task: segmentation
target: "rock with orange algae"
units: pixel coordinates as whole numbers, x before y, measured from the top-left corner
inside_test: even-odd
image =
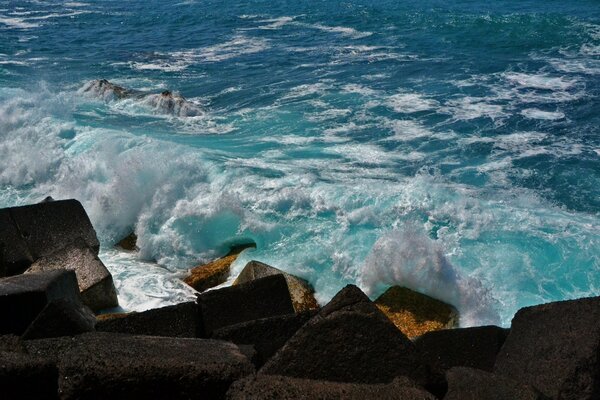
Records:
[[[374,301],[377,306],[404,334],[410,338],[415,338],[427,332],[458,327],[458,312],[453,306],[428,296],[400,286],[393,286]]]
[[[253,243],[233,247],[227,255],[209,263],[197,266],[191,269],[189,276],[184,279],[184,282],[196,290],[202,292],[210,288],[220,285],[226,281],[230,273],[230,269],[231,265],[237,258],[242,251],[248,248],[254,248],[257,246]]]

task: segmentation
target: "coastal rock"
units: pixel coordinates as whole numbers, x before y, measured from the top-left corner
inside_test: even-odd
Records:
[[[290,314],[254,320],[218,329],[213,332],[212,338],[217,339],[230,341],[239,345],[248,344],[252,344],[257,352],[258,360],[258,365],[262,366],[270,358],[312,317],[317,313],[313,310],[297,314]]]
[[[248,321],[280,315],[293,314],[294,311],[285,278],[279,274],[255,280],[246,284],[233,286],[205,292],[198,296],[198,302],[205,336],[210,336],[214,330],[227,326],[233,325]]]
[[[31,356],[22,352],[12,351],[4,351],[0,350],[0,396],[4,399],[19,399],[54,400],[58,399],[58,370],[54,364],[46,360]]]
[[[93,96],[101,98],[106,101],[112,100],[123,99],[133,96],[135,92],[131,90],[125,88],[112,83],[105,79],[99,79],[97,80],[93,80],[85,84],[81,90],[84,93],[92,94]]]
[[[250,261],[244,268],[234,282],[233,285],[246,283],[253,280],[264,277],[273,275],[282,274],[286,279],[294,308],[296,312],[300,312],[320,308],[314,296],[314,290],[307,281],[268,265],[257,261]]]
[[[453,306],[427,296],[404,287],[397,286],[393,286],[374,301],[377,306],[405,335],[411,338],[417,337],[427,332],[451,328],[458,326],[458,312]]]
[[[492,374],[488,372],[466,367],[453,367],[446,374],[448,385],[448,391],[443,400],[544,400],[548,399],[532,387],[527,385],[521,384],[509,378]]]
[[[137,246],[137,235],[133,232],[128,235],[119,241],[116,245],[117,248],[128,251],[136,251],[140,249]]]
[[[60,369],[59,388],[62,399],[106,399],[113,398],[124,399],[139,398],[158,399],[222,399],[231,383],[252,373],[254,369],[248,360],[234,344],[216,340],[123,335],[112,333],[93,333],[72,337],[27,341],[25,345],[30,354],[47,358],[57,363]]]
[[[74,271],[57,270],[40,273],[21,275],[0,279],[0,334],[11,334],[21,335],[50,302],[62,299],[78,305],[80,301],[76,277]]]
[[[184,279],[184,282],[196,290],[202,292],[210,288],[220,285],[226,281],[230,273],[230,266],[237,258],[242,251],[248,248],[257,247],[253,242],[252,244],[242,245],[232,248],[228,254],[221,258],[207,264],[200,265],[191,269],[189,276]]]
[[[245,378],[234,383],[227,393],[227,400],[276,399],[284,400],[309,399],[332,400],[362,400],[366,399],[395,400],[435,400],[434,396],[410,383],[406,378],[399,378],[388,384],[366,384],[344,383],[323,381],[276,376],[259,375]]]
[[[86,247],[85,243],[79,242],[68,246],[50,255],[42,257],[33,263],[26,273],[34,273],[60,269],[73,270],[76,274],[82,301],[95,312],[104,309],[118,306],[118,302],[117,295],[112,276],[100,259],[90,248]]]
[[[131,334],[170,337],[196,337],[202,332],[197,304],[193,301],[141,312],[135,312],[124,314],[113,314],[99,318],[96,327],[96,331],[126,333]]]
[[[175,115],[181,117],[189,117],[202,115],[203,111],[197,106],[185,99],[184,97],[177,93],[169,91],[164,91],[159,94],[148,94],[143,97],[143,102],[156,110],[166,114]]]
[[[0,209],[0,256],[0,272],[5,276],[15,275],[21,273],[39,258],[50,255],[75,242],[82,242],[91,249],[94,254],[98,254],[99,244],[96,234],[86,213],[81,204],[76,199],[46,202],[25,206]]]
[[[96,320],[94,314],[83,304],[63,299],[58,299],[50,302],[46,306],[29,326],[22,336],[26,340],[76,335],[82,333],[94,331]]]
[[[260,370],[261,374],[285,376],[342,382],[369,383],[388,383],[398,376],[408,376],[420,384],[425,383],[427,371],[420,361],[416,350],[411,341],[399,331],[356,286],[348,285],[342,290],[314,317],[295,333],[288,341]]]
[[[442,372],[456,366],[469,367],[491,372],[493,370],[496,357],[508,334],[509,330],[494,326],[483,326],[477,327],[445,330],[428,332],[416,339],[415,345],[423,360],[435,370]]]
[[[549,397],[557,399],[600,399],[600,297],[556,302],[520,309],[513,318],[510,332],[498,355],[494,370],[496,374],[501,374],[513,379],[533,386]]]

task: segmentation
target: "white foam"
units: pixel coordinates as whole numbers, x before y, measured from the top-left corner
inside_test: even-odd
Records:
[[[529,88],[549,90],[560,91],[564,91],[572,88],[577,84],[577,80],[564,77],[556,77],[543,74],[508,73],[503,74],[507,80],[522,87]]]
[[[362,32],[350,27],[338,26],[330,26],[319,24],[305,24],[305,26],[323,31],[325,32],[336,33],[349,37],[353,39],[358,39],[367,37],[372,35],[372,32]]]
[[[421,124],[415,121],[409,120],[389,120],[385,122],[393,131],[394,135],[383,140],[386,141],[392,140],[401,141],[410,141],[427,137],[433,136],[433,133]]]
[[[258,27],[259,29],[270,30],[275,30],[279,29],[293,21],[297,17],[283,16],[282,17],[274,18],[263,20],[257,21],[260,23],[267,23],[266,25],[262,25]]]
[[[27,22],[26,18],[11,17],[0,15],[0,23],[12,28],[23,29],[28,29],[35,28],[41,25],[38,23]]]
[[[400,93],[390,96],[387,100],[387,104],[397,112],[402,113],[412,113],[430,110],[438,107],[439,103],[420,94],[416,93]]]
[[[545,111],[534,108],[526,109],[521,111],[521,115],[531,119],[548,120],[557,120],[564,119],[566,115],[562,112],[558,111],[550,112],[552,111]]]
[[[503,105],[496,104],[492,104],[488,102],[489,100],[484,98],[472,97],[467,96],[456,100],[452,100],[447,102],[443,110],[452,114],[455,119],[460,120],[469,120],[486,117],[495,121],[504,119],[510,115],[505,112]]]

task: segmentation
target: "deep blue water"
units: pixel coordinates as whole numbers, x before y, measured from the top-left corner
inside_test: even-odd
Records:
[[[258,259],[309,279],[324,302],[349,281],[358,284],[373,297],[393,283],[408,286],[456,304],[462,314],[461,324],[490,323],[508,324],[516,308],[541,302],[600,294],[600,2],[596,1],[243,1],[0,1],[0,207],[36,202],[47,196],[80,199],[90,215],[103,244],[102,258],[115,276],[122,306],[129,309],[141,309],[179,301],[194,294],[178,281],[190,266],[223,254],[231,244],[253,239],[259,249],[245,253],[233,266],[238,272],[249,259]],[[146,93],[178,92],[202,111],[197,115],[171,114],[140,99],[119,99],[83,92],[88,82],[100,78]],[[140,251],[133,255],[112,250],[112,244],[133,229],[138,233]]]

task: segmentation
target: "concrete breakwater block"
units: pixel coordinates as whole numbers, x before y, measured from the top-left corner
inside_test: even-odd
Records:
[[[171,338],[144,336],[135,336],[110,333],[91,333],[79,336],[27,341],[25,346],[30,355],[47,359],[57,363],[59,370],[59,388],[61,399],[106,399],[110,398],[125,399],[138,398],[159,399],[218,399],[223,398],[231,383],[254,372],[254,368],[248,360],[234,344],[215,340],[187,338]]]
[[[46,306],[32,322],[22,336],[23,339],[29,339],[48,338],[80,334],[81,333],[90,332],[95,330],[96,318],[89,308],[79,302],[74,302],[64,299],[50,301]]]
[[[279,376],[258,375],[245,378],[233,384],[227,393],[227,400],[246,400],[278,399],[282,400],[303,399],[338,400],[342,399],[353,400],[376,399],[387,400],[436,400],[434,396],[422,389],[417,387],[405,378],[399,378],[388,384],[365,384],[330,382]]]
[[[491,372],[493,370],[497,355],[510,330],[494,326],[482,326],[480,327],[462,328],[428,332],[414,341],[415,345],[423,360],[435,370],[442,373],[452,367],[461,366],[474,368]]]
[[[555,302],[521,309],[514,316],[509,334],[498,355],[494,370],[496,374],[501,374],[520,382],[532,385],[547,396],[556,399],[572,399],[591,400],[600,398],[600,296],[569,301]]]
[[[280,315],[293,314],[294,310],[285,278],[281,275],[275,275],[252,281],[248,283],[205,292],[198,296],[198,302],[205,336],[210,336],[214,330],[224,327],[248,321]]]
[[[213,331],[212,338],[217,339],[230,341],[239,345],[249,344],[254,346],[258,356],[257,364],[261,365],[271,358],[309,319],[316,315],[316,311],[313,310],[297,314],[290,314],[255,320],[225,327]]]
[[[201,323],[198,308],[196,302],[187,302],[179,304],[140,312],[135,312],[124,314],[113,314],[106,316],[99,316],[96,326],[97,331],[107,332],[128,333],[128,334],[173,337],[189,337],[193,338],[202,334]]]
[[[300,312],[320,308],[314,296],[314,290],[310,284],[305,280],[266,264],[256,261],[249,261],[234,282],[234,285],[246,283],[253,280],[269,276],[281,274],[285,277],[292,300],[293,305],[296,312]]]
[[[61,300],[78,307],[80,303],[79,292],[75,275],[73,271],[57,270],[33,274],[29,274],[0,279],[0,334],[11,334],[22,335],[30,325],[51,302]]]
[[[47,360],[32,356],[18,350],[10,351],[0,350],[0,397],[3,399],[19,399],[54,400],[58,399],[58,370],[55,364]]]
[[[31,265],[37,259],[52,254],[77,240],[82,240],[97,256],[99,249],[99,243],[91,223],[83,207],[79,201],[72,199],[70,200],[52,201],[18,207],[0,209],[0,272],[0,276],[9,276],[21,273]]]
[[[78,241],[47,256],[42,257],[37,260],[24,273],[31,273],[62,269],[73,270],[76,274],[77,279],[82,301],[95,312],[99,311],[103,309],[112,308],[118,306],[118,302],[117,295],[112,276],[100,259],[84,242]]]
[[[421,363],[413,343],[392,324],[358,287],[349,284],[343,289],[314,317],[295,333],[289,340],[263,367],[258,373],[269,375],[279,375],[302,378],[343,382],[368,383],[388,383],[398,376],[410,377],[420,384],[425,384],[427,379],[426,367]]]
[[[448,391],[443,400],[546,400],[549,399],[531,386],[523,384],[501,375],[496,375],[489,372],[471,368],[463,367],[454,367],[447,371],[446,375],[448,384]]]

